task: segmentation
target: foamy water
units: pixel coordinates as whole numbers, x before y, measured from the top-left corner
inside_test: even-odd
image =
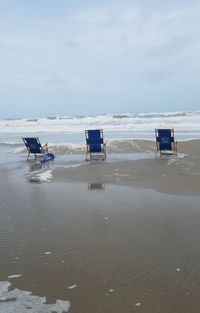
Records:
[[[57,300],[55,304],[46,304],[46,297],[33,296],[31,292],[18,289],[11,289],[11,282],[0,282],[0,313],[25,313],[29,312],[36,313],[47,313],[54,312],[59,313],[68,312],[70,305],[69,301]]]
[[[4,120],[0,120],[0,143],[21,143],[21,136],[42,136],[43,139],[53,143],[67,142],[78,143],[84,141],[84,130],[87,129],[103,128],[107,138],[112,138],[116,139],[121,138],[145,138],[149,139],[154,138],[154,128],[175,128],[178,138],[184,139],[191,138],[200,138],[200,110],[196,111],[190,111],[186,112],[182,111],[178,112],[152,113],[132,113],[117,115],[112,114],[91,116],[76,116],[72,117],[68,116],[58,117],[34,118]]]

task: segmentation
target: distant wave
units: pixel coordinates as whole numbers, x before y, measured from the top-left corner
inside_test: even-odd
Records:
[[[134,117],[141,118],[160,118],[177,117],[192,116],[196,115],[194,116],[200,115],[200,111],[191,111],[185,112],[179,111],[181,112],[175,112],[157,113],[141,113],[129,114],[125,114],[113,115],[113,118],[117,118],[121,119],[126,118],[136,118]]]
[[[200,110],[195,110],[197,111],[187,111],[167,112],[146,112],[134,113],[114,114],[109,114],[89,115],[68,116],[49,116],[41,118],[33,118],[31,117],[26,119],[24,118],[12,118],[3,120],[0,120],[0,122],[7,121],[7,122],[22,121],[34,122],[40,120],[74,120],[93,119],[111,118],[116,119],[137,118],[155,118],[180,117],[184,117],[189,116],[187,117],[196,116],[200,116]]]
[[[41,120],[48,120],[52,121],[59,120],[78,120],[97,119],[101,119],[99,120],[106,119],[112,119],[140,118],[157,118],[178,117],[183,117],[200,116],[200,110],[196,110],[198,111],[188,111],[168,112],[148,112],[134,113],[114,114],[109,114],[89,115],[69,116],[49,116],[41,118],[31,118],[33,117],[27,118],[21,118],[11,119],[0,120],[1,124],[3,122],[11,123],[16,121],[20,122],[21,121],[35,122]]]
[[[33,119],[35,118],[31,119],[28,119],[25,121],[30,122],[37,122],[39,120],[37,119]]]

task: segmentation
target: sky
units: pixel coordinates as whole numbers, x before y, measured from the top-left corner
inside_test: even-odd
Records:
[[[0,0],[0,118],[53,116],[58,115],[78,115],[118,113],[176,111],[200,109],[200,90],[199,86],[200,76],[200,1],[172,0],[165,1],[157,0],[125,0],[121,1],[101,0],[78,0],[74,1],[62,0]]]

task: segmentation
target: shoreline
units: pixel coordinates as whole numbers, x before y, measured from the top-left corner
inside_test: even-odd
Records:
[[[174,194],[184,194],[198,196],[200,193],[200,155],[199,150],[200,140],[183,141],[178,144],[178,156],[159,157],[159,153],[155,159],[155,142],[149,141],[115,141],[107,145],[107,161],[93,161],[85,162],[85,145],[81,149],[71,149],[60,146],[50,146],[50,149],[56,156],[55,160],[42,166],[39,160],[35,162],[34,157],[27,162],[26,159],[26,150],[23,145],[16,150],[12,150],[10,146],[1,146],[2,151],[1,159],[5,161],[1,164],[2,169],[5,164],[11,162],[14,168],[19,167],[30,182],[40,182],[44,181],[55,182],[84,182],[88,184],[93,183],[112,184],[154,189],[160,192],[164,192]],[[10,165],[6,166],[9,170]],[[49,174],[46,174],[47,170]]]
[[[126,154],[126,153],[149,152],[155,152],[156,146],[155,139],[118,139],[120,140],[113,139],[105,140],[106,146],[107,151],[108,155],[114,153]],[[58,155],[77,154],[84,154],[86,150],[85,142],[79,143],[73,143],[70,142],[66,143],[48,143],[49,150]],[[191,153],[195,152],[195,153],[199,152],[198,147],[200,144],[200,139],[187,139],[183,140],[178,140],[178,152],[182,154],[183,153]],[[27,151],[23,143],[0,143],[0,147],[10,148],[8,149],[13,153],[24,153]],[[41,141],[42,144],[45,143]]]
[[[155,159],[155,142],[144,141],[132,142],[131,143],[126,141],[117,145],[111,147],[107,146],[108,155],[106,161],[93,161],[85,162],[84,153],[80,154],[72,153],[63,154],[57,158],[49,169],[53,178],[49,181],[56,182],[84,182],[88,184],[93,183],[111,184],[131,186],[136,187],[153,189],[160,192],[175,194],[183,194],[198,196],[200,193],[200,156],[199,152],[200,140],[179,142],[178,152],[178,156],[159,157],[159,153]],[[121,153],[121,151],[126,151],[126,153]]]

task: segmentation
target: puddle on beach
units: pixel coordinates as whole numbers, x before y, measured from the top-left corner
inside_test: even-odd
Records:
[[[88,165],[89,164],[93,165],[97,164],[100,165],[104,161],[98,160],[93,160],[90,162],[85,162],[84,155],[67,155],[63,156],[59,156],[55,161],[45,162],[47,163],[41,163],[39,158],[37,159],[32,159],[28,160],[26,164],[27,172],[26,176],[28,181],[32,183],[39,183],[52,181],[53,177],[52,173],[52,169],[57,168],[64,168],[62,169],[71,168],[75,168]],[[130,160],[135,160],[152,158],[152,154],[148,153],[131,153],[129,154],[113,154],[109,155],[109,158],[105,161],[109,163]],[[92,184],[90,187],[88,184],[88,189],[92,189]]]
[[[151,190],[100,183],[98,178],[86,183],[77,183],[59,182],[52,180],[52,169],[56,166],[76,167],[84,165],[83,156],[77,156],[75,161],[72,156],[59,158],[43,167],[36,161],[25,162],[24,155],[18,154],[5,161],[7,171],[0,183],[0,239],[1,247],[0,270],[0,313],[40,313],[52,312],[113,313],[148,312],[161,313],[175,312],[180,313],[199,312],[199,266],[200,250],[199,246],[200,222],[199,197],[191,197],[162,194]],[[28,183],[24,177],[33,177],[43,182],[53,181],[53,183],[35,184]],[[120,161],[116,155],[107,162]],[[21,166],[13,170],[15,162]],[[131,158],[129,153],[125,158]]]
[[[33,312],[87,312],[109,313],[114,312],[155,312],[159,313],[174,312],[186,313],[190,312],[197,312],[199,307],[199,278],[198,280],[200,250],[199,246],[200,222],[199,197],[174,196],[157,193],[151,190],[101,184],[94,181],[89,184],[71,183],[37,184],[29,184],[24,179],[15,180],[9,179],[4,181],[4,190],[1,183],[0,237],[1,245],[0,274],[0,312],[12,313]]]

